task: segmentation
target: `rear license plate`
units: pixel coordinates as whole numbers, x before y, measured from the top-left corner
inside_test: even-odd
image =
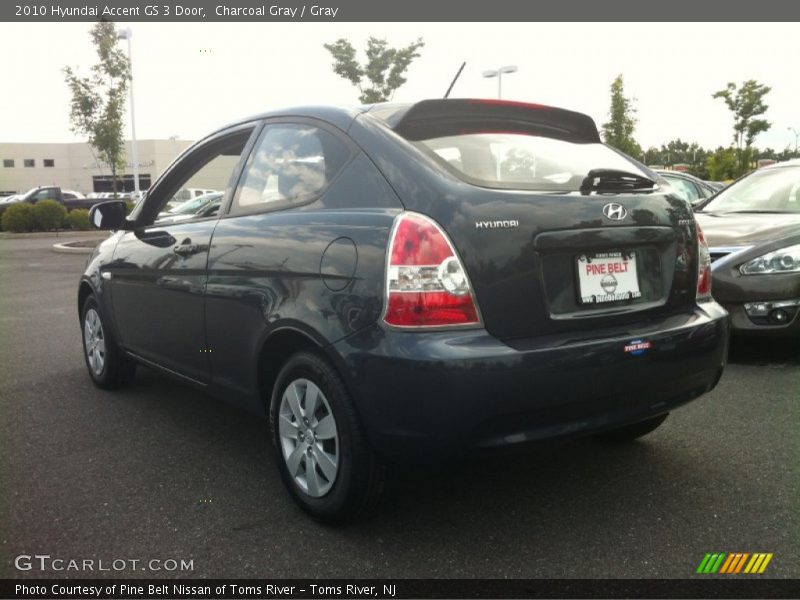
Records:
[[[579,299],[582,304],[598,304],[640,298],[641,294],[637,274],[637,267],[635,253],[607,252],[606,253],[586,254],[577,257],[577,266],[579,277]]]

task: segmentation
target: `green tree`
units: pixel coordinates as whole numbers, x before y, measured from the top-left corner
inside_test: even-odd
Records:
[[[625,96],[623,76],[620,74],[612,83],[610,88],[611,94],[611,104],[609,112],[609,121],[602,125],[604,142],[633,157],[642,157],[642,149],[633,136],[637,120],[635,116],[636,111],[632,99]]]
[[[688,143],[678,138],[661,145],[659,149],[652,148],[648,150],[647,155],[649,164],[658,164],[670,168],[680,164],[688,165],[690,173],[702,178],[707,178],[707,171],[705,163],[709,153],[696,143]]]
[[[727,148],[719,147],[707,158],[707,169],[709,179],[715,181],[724,181],[734,179],[740,175],[738,154],[736,148]]]
[[[643,161],[646,165],[651,166],[663,165],[663,162],[659,148],[652,146],[643,151]]]
[[[768,148],[761,150],[754,150],[755,157],[759,159],[766,158],[775,160],[779,162],[789,160],[795,157],[795,154],[792,148],[788,146],[781,151],[778,151],[768,147]]]
[[[88,142],[100,160],[108,165],[111,171],[114,193],[117,189],[117,173],[125,166],[124,139],[122,132],[125,98],[130,79],[130,64],[128,58],[117,45],[117,31],[114,23],[101,21],[93,26],[90,34],[99,59],[91,68],[91,74],[84,77],[77,75],[71,67],[64,67],[65,79],[72,95],[70,115],[71,131],[88,137]]]
[[[729,110],[733,113],[734,121],[734,132],[733,139],[736,146],[738,161],[738,175],[742,174],[748,170],[750,162],[755,158],[751,148],[757,135],[768,130],[771,126],[770,122],[762,118],[758,118],[766,112],[768,107],[764,100],[765,96],[771,91],[771,87],[761,84],[754,80],[747,80],[738,87],[734,82],[729,82],[725,89],[715,92],[711,97],[723,99]]]
[[[324,46],[331,54],[334,60],[332,66],[335,73],[348,80],[360,90],[359,101],[366,104],[381,102],[391,99],[393,93],[407,81],[404,75],[413,60],[421,55],[417,51],[425,45],[421,38],[403,48],[393,48],[388,46],[386,40],[370,37],[367,43],[366,56],[366,63],[362,66],[356,58],[356,50],[350,42],[343,38]]]
[[[708,176],[706,163],[709,153],[696,143],[683,143],[684,145],[681,152],[676,146],[676,150],[678,159],[674,164],[684,164],[689,165],[688,170],[692,174],[705,180]]]
[[[694,175],[705,180],[710,179],[710,175],[708,170],[707,161],[711,154],[709,151],[695,144],[694,144],[692,149],[691,164],[690,172]]]

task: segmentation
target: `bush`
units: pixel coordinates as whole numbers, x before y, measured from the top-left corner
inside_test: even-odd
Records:
[[[31,231],[34,227],[33,209],[31,205],[27,203],[16,203],[6,207],[2,215],[2,227],[4,231],[21,232]]]
[[[86,230],[90,229],[89,216],[88,218],[89,212],[87,209],[74,209],[68,213],[67,218],[68,223],[71,228],[77,230]]]
[[[64,206],[53,200],[39,200],[33,207],[33,217],[35,227],[40,230],[46,231],[60,228],[67,212]]]

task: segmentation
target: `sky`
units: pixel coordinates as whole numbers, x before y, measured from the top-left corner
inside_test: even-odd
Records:
[[[795,143],[789,126],[800,131],[800,76],[797,69],[798,41],[796,24],[660,23],[438,23],[129,23],[132,30],[135,115],[138,139],[177,137],[192,141],[220,126],[246,116],[278,108],[310,104],[357,104],[357,89],[331,71],[331,57],[322,44],[344,37],[363,49],[369,36],[386,38],[391,45],[402,46],[422,36],[426,45],[407,73],[408,82],[395,93],[394,101],[413,101],[442,96],[463,60],[467,64],[450,97],[497,97],[497,80],[481,77],[484,70],[515,64],[519,71],[503,77],[503,98],[558,106],[590,114],[599,126],[607,119],[610,83],[620,73],[624,75],[626,94],[635,98],[638,120],[636,139],[646,148],[677,138],[707,147],[728,146],[732,139],[732,118],[723,101],[711,95],[728,83],[754,79],[773,88],[767,98],[772,129],[757,139],[757,146],[782,149]],[[0,42],[7,53],[0,67],[0,142],[66,142],[83,140],[69,131],[69,95],[60,69],[69,64],[85,74],[97,58],[89,37],[90,23],[0,23]]]

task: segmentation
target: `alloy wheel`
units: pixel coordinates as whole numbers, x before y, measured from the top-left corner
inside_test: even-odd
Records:
[[[87,361],[94,375],[99,376],[102,374],[104,368],[106,355],[105,338],[101,320],[98,313],[94,308],[90,308],[85,314],[84,325],[84,344]]]
[[[296,484],[304,493],[312,497],[318,498],[327,494],[335,482],[339,467],[339,441],[336,423],[330,404],[321,389],[309,379],[299,378],[289,383],[283,393],[278,414],[278,428],[283,456],[289,473]]]

